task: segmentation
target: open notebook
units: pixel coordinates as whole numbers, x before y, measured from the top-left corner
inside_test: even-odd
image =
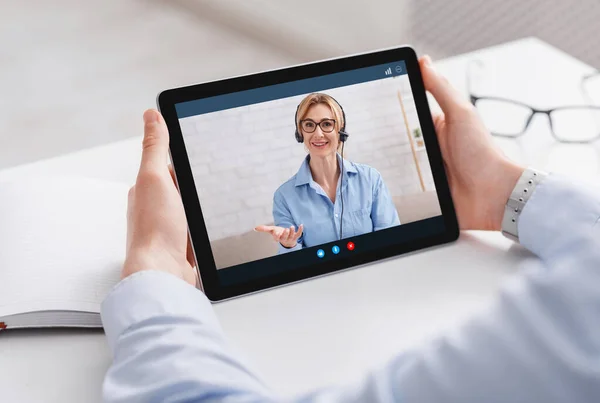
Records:
[[[105,296],[118,281],[125,253],[126,227],[127,185],[79,177],[48,177],[0,183],[0,330],[24,327],[101,327],[100,304]]]

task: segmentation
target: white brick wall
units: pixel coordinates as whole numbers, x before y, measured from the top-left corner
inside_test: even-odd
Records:
[[[306,153],[305,148],[294,140],[294,115],[297,105],[305,95],[236,108],[185,118],[180,121],[210,239],[215,240],[252,230],[256,225],[272,222],[272,201],[274,190],[296,173]],[[345,146],[345,158],[355,162],[367,164],[379,170],[392,195],[405,195],[421,191],[415,164],[412,155],[397,94],[399,89],[402,93],[410,128],[414,131],[419,125],[407,75],[390,79],[380,80],[324,91],[338,100],[346,112],[348,133],[350,137]],[[427,189],[433,189],[433,180],[425,150],[419,150],[418,157]]]

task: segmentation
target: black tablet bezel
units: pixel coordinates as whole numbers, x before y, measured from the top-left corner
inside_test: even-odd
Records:
[[[157,99],[158,106],[166,122],[170,135],[170,148],[171,158],[184,207],[194,250],[204,291],[211,301],[218,301],[302,280],[424,248],[454,241],[458,238],[459,228],[443,162],[426,95],[416,53],[411,47],[400,47],[270,71],[167,90],[160,93]],[[422,132],[444,221],[445,232],[436,235],[397,244],[372,251],[319,261],[301,270],[294,270],[232,286],[222,286],[219,281],[210,243],[175,107],[178,103],[278,84],[392,62],[405,61],[405,63]]]

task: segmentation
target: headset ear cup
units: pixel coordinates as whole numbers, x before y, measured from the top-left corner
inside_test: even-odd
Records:
[[[303,143],[303,137],[301,134],[298,129],[298,122],[297,122],[299,107],[300,109],[300,104],[299,104],[296,109],[295,116],[294,115],[295,131],[295,137],[298,143]]]
[[[342,143],[343,142],[347,141],[349,134],[343,131],[340,131],[339,134],[339,139]]]

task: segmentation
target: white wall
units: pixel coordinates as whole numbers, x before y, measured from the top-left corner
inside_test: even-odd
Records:
[[[297,105],[304,95],[184,118],[180,121],[210,239],[215,240],[252,230],[257,224],[272,223],[272,198],[275,190],[297,172],[306,154],[305,148],[294,139],[294,116]],[[380,171],[385,182],[393,196],[415,193],[421,190],[402,115],[397,93],[399,89],[403,95],[410,130],[419,126],[407,76],[403,76],[322,91],[335,97],[344,108],[347,118],[347,131],[351,135],[345,146],[345,159],[370,165]],[[433,181],[425,150],[417,151],[427,190],[433,190]]]

